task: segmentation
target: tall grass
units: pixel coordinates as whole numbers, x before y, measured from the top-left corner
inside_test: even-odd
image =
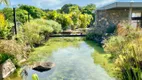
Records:
[[[142,30],[138,28],[134,28],[129,25],[121,25],[121,26],[119,25],[118,27],[115,35],[110,37],[109,39],[105,41],[105,43],[104,47],[105,51],[111,53],[114,61],[115,61],[116,69],[120,75],[118,77],[122,80],[142,80],[142,51]]]

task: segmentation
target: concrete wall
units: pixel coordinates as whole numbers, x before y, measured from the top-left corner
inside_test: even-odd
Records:
[[[96,30],[95,31],[96,34],[101,34],[99,35],[106,33],[108,28],[112,27],[112,28],[117,26],[118,23],[121,23],[128,22],[129,16],[129,10],[121,9],[116,9],[112,10],[98,10],[97,9],[96,14],[95,29],[98,29]]]

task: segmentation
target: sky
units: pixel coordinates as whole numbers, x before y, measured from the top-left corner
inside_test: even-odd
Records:
[[[65,4],[71,3],[74,4],[78,4],[80,6],[84,6],[91,3],[96,4],[98,8],[99,7],[110,3],[117,2],[115,1],[120,2],[128,2],[132,1],[137,2],[142,2],[142,0],[10,0],[11,6],[15,6],[19,4],[26,4],[31,5],[44,9],[59,9]],[[0,5],[0,8],[5,7],[2,5]]]

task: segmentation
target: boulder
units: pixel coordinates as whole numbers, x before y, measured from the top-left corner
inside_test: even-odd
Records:
[[[41,72],[47,71],[54,67],[55,67],[55,63],[49,62],[39,62],[41,63],[36,63],[33,68],[33,70],[35,70]]]
[[[16,70],[16,68],[12,61],[9,59],[7,60],[2,64],[0,66],[0,80],[7,77],[8,76]]]

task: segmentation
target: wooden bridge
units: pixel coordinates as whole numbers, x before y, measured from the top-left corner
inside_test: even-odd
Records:
[[[86,34],[81,34],[83,35],[50,35],[50,37],[86,37]]]

